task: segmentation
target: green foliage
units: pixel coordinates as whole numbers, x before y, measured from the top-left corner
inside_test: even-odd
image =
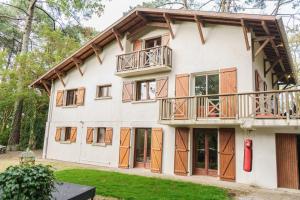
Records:
[[[2,195],[2,200],[33,200],[31,199],[40,200],[46,200],[51,199],[51,193],[54,189],[55,179],[53,172],[49,166],[37,165],[21,165],[17,166],[12,166],[6,169],[7,170],[0,175],[0,190],[3,194]]]
[[[79,169],[70,169],[72,170],[57,171],[55,174],[58,180],[84,185],[95,186],[98,195],[114,197],[120,199],[134,199],[145,200],[168,199],[177,199],[200,200],[204,199],[215,200],[223,200],[230,199],[226,190],[211,186],[169,180],[157,178],[144,177],[113,172],[95,170]]]

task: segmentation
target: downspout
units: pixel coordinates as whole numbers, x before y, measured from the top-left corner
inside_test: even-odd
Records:
[[[50,125],[52,121],[53,104],[53,100],[55,95],[54,94],[55,89],[54,86],[54,82],[52,79],[51,86],[51,91],[49,105],[48,113],[48,117],[46,125],[45,135],[44,140],[43,155],[43,159],[47,159],[47,153],[49,137],[50,129]]]

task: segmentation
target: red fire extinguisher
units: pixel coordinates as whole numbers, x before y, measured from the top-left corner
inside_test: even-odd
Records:
[[[252,170],[252,140],[250,139],[246,139],[244,142],[244,171],[249,172],[253,171]]]

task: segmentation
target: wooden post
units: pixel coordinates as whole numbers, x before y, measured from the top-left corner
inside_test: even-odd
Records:
[[[195,22],[196,22],[200,37],[202,45],[203,44],[205,44],[205,41],[202,29],[203,25],[202,21],[200,20],[199,19],[197,15],[194,16]]]

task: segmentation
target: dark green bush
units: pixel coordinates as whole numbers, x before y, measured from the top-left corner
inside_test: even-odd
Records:
[[[55,178],[53,172],[49,166],[37,165],[20,165],[18,166],[12,166],[6,169],[6,171],[0,174],[0,190],[2,194],[1,199],[6,200],[46,200],[51,199],[51,193],[54,189]]]

